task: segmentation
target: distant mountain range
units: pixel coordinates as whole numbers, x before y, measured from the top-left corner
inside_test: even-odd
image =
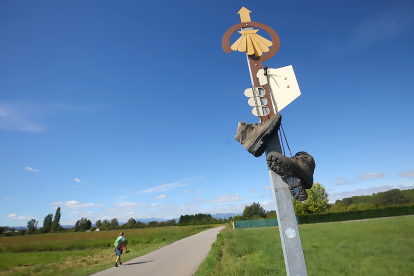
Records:
[[[218,213],[216,214],[212,214],[212,218],[213,217],[217,219],[221,218],[224,219],[228,219],[229,217],[233,217],[237,215],[242,215],[242,213]]]
[[[237,215],[242,215],[242,213],[219,213],[215,214],[211,214],[212,217],[218,219],[228,219],[229,217],[233,217]],[[163,222],[168,220],[170,219],[156,218],[148,218],[144,219],[134,219],[143,223],[147,223],[150,221],[154,221]],[[17,231],[21,229],[27,229],[27,227],[23,226],[10,226],[13,227],[17,230],[15,231]],[[62,225],[63,228],[72,228],[75,226],[73,225]],[[119,222],[119,225],[125,224],[127,222]],[[179,221],[179,218],[175,218],[175,220],[178,224]],[[38,226],[37,229],[41,228],[41,226]],[[92,224],[92,226],[95,226],[95,224]]]

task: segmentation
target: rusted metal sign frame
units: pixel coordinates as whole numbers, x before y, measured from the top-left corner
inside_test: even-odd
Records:
[[[255,56],[249,56],[248,61],[254,87],[261,87],[266,90],[265,97],[267,101],[266,105],[269,109],[269,114],[265,116],[260,117],[262,123],[268,120],[275,114],[274,109],[272,105],[273,102],[268,84],[260,85],[256,76],[258,71],[263,68],[263,62],[269,59],[275,55],[278,51],[280,47],[280,40],[278,35],[273,29],[266,25],[258,22],[244,22],[235,25],[229,28],[225,33],[222,39],[222,45],[223,49],[226,53],[230,53],[232,50],[229,41],[232,34],[239,29],[251,27],[256,27],[264,30],[270,35],[272,39],[273,45],[267,53],[259,57]]]

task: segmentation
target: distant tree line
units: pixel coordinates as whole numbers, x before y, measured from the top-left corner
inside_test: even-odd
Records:
[[[374,193],[371,195],[360,196],[356,196],[345,198],[338,200],[331,206],[329,211],[334,212],[348,211],[357,210],[363,210],[381,207],[400,205],[410,205],[414,204],[414,189],[402,190],[396,189],[392,189],[384,192]]]
[[[60,231],[63,229],[60,224],[61,212],[59,206],[56,210],[55,215],[51,214],[47,214],[43,222],[43,227],[37,230],[38,221],[32,219],[27,222],[27,230],[21,229],[16,232],[15,228],[11,228],[7,226],[3,227],[0,227],[0,235],[10,236],[19,235],[31,234],[40,233],[42,234],[47,233],[52,233]]]
[[[384,192],[375,193],[365,196],[355,196],[338,200],[333,204],[328,204],[328,196],[325,189],[321,183],[314,183],[311,189],[307,189],[308,197],[305,201],[297,201],[292,198],[295,211],[297,215],[304,214],[336,212],[364,210],[382,207],[400,205],[410,205],[414,204],[414,189],[404,190],[394,189]],[[158,227],[211,224],[218,224],[241,220],[262,219],[276,218],[276,211],[267,211],[258,203],[253,202],[251,205],[244,207],[243,215],[239,215],[225,219],[216,219],[209,214],[181,215],[178,224],[174,219],[162,222],[154,221],[144,223],[131,218],[125,223],[120,225],[117,218],[101,220],[96,221],[95,226],[92,227],[92,221],[86,218],[82,218],[75,223],[75,227],[69,231],[83,231],[108,230]],[[64,228],[60,225],[61,213],[59,206],[54,214],[47,214],[43,222],[43,227],[37,230],[38,221],[31,219],[27,224],[27,230],[22,229],[16,232],[15,228],[11,228],[7,226],[0,227],[0,236],[6,236],[21,235],[39,233],[51,233],[69,230]]]
[[[306,190],[308,195],[307,199],[303,201],[299,201],[292,199],[296,215],[300,215],[320,213],[339,212],[373,209],[383,207],[401,205],[410,205],[414,204],[414,189],[406,190],[393,189],[385,192],[375,193],[369,196],[355,196],[338,200],[333,204],[329,204],[328,195],[324,186],[320,183],[314,183],[311,189]],[[262,219],[275,218],[276,214],[275,211],[270,211],[266,212],[260,205],[259,203],[253,203],[252,205],[244,207],[243,216],[236,216],[232,218],[233,221]]]
[[[213,217],[209,214],[205,214],[199,213],[200,214],[192,215],[181,215],[178,223],[180,226],[191,225],[215,224],[219,224],[229,222],[229,219],[220,219],[222,218],[217,219]]]
[[[7,236],[11,236],[15,235],[16,230],[15,229],[14,227],[4,226],[5,227],[0,227],[0,235]]]
[[[91,231],[96,229],[97,227],[101,230],[107,230],[124,229],[145,228],[157,227],[176,226],[177,224],[175,220],[175,219],[164,221],[166,222],[150,221],[147,223],[142,223],[144,222],[137,221],[133,218],[131,218],[125,223],[121,225],[120,226],[118,220],[119,219],[115,218],[111,220],[105,220],[101,221],[101,220],[96,221],[95,225],[96,227],[95,228],[91,228]]]
[[[245,206],[244,210],[242,215],[237,215],[232,218],[230,218],[230,222],[237,221],[248,220],[269,219],[276,218],[276,211],[267,211],[258,203],[254,202],[250,205]]]

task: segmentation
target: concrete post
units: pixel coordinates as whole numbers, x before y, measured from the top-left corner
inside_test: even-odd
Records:
[[[278,175],[268,168],[270,180],[272,188],[272,192],[276,206],[276,211],[280,235],[287,275],[290,276],[304,276],[308,275],[298,227],[295,213],[292,201],[292,197],[288,188],[288,184]],[[275,151],[281,153],[281,148],[278,135],[276,133],[267,144],[266,154]]]

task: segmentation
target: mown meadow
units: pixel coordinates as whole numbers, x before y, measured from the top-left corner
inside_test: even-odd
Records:
[[[87,275],[107,268],[113,266],[115,259],[113,255],[113,244],[120,231],[115,229],[114,231],[85,232],[58,233],[52,234],[33,235],[6,237],[0,238],[0,275]],[[173,242],[211,228],[208,224],[207,225],[194,226],[151,228],[124,230],[128,248],[131,253],[122,255],[122,262],[126,261],[148,253]]]
[[[315,224],[299,225],[300,233],[308,271],[308,275],[318,276],[323,275],[360,275],[391,276],[414,275],[414,240],[410,231],[414,226],[414,216],[405,216],[367,220],[338,222]],[[286,275],[283,255],[278,227],[265,228],[237,229],[226,228],[220,233],[209,254],[195,275],[200,276],[218,275],[222,276],[249,275]]]

